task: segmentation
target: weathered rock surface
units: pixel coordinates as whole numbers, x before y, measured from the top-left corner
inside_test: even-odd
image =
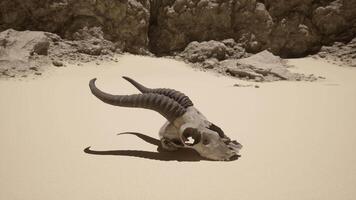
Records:
[[[236,77],[242,79],[260,82],[265,81],[276,81],[280,80],[301,81],[301,80],[308,81],[313,81],[318,79],[312,75],[310,76],[306,76],[302,74],[294,73],[290,72],[287,68],[286,61],[266,50],[251,56],[251,54],[246,53],[242,47],[241,47],[232,40],[226,40],[222,42],[215,41],[201,42],[193,42],[189,44],[185,50],[178,55],[184,60],[191,63],[196,67],[205,70],[213,70],[219,73]]]
[[[226,72],[234,76],[242,78],[249,80],[258,81],[276,81],[280,80],[301,81],[301,80],[308,81],[315,81],[317,78],[312,75],[306,76],[302,74],[294,73],[290,72],[287,68],[286,62],[282,59],[265,50],[261,52],[251,56],[247,58],[236,60],[230,60],[220,63],[220,66],[226,70]]]
[[[283,57],[298,57],[317,52],[322,45],[329,44],[334,41],[346,41],[351,39],[356,36],[356,0],[324,0],[320,1],[306,0],[270,0],[258,1],[254,0],[250,1],[244,0],[182,0],[170,1],[159,1],[156,6],[155,12],[151,12],[154,17],[153,22],[150,27],[150,46],[153,51],[159,53],[168,53],[175,50],[183,50],[191,41],[222,40],[228,38],[234,38],[237,42],[242,43],[248,52],[255,53],[265,49],[269,49],[274,53]]]
[[[215,40],[200,42],[195,41],[190,43],[179,55],[183,59],[192,63],[200,62],[204,62],[208,64],[212,64],[216,61],[219,61],[227,59],[237,59],[245,57],[249,55],[241,45],[236,43],[233,39],[228,39],[221,41],[213,41]]]
[[[1,0],[0,5],[0,31],[12,28],[19,30],[40,30],[59,34],[62,38],[75,39],[74,33],[85,27],[101,27],[104,33],[105,38],[113,42],[122,49],[133,53],[146,54],[148,49],[159,54],[170,54],[174,52],[183,50],[190,42],[215,40],[220,41],[231,37],[242,44],[247,51],[253,53],[268,49],[275,54],[284,57],[298,57],[317,52],[322,45],[329,45],[336,41],[347,42],[356,36],[356,0],[254,0],[109,0],[29,0],[25,1],[13,0]]]
[[[211,69],[219,72],[259,80],[311,80],[312,78],[286,73],[285,68],[264,65],[257,67],[256,63],[235,63],[237,59],[247,57],[251,54],[267,50],[282,57],[299,57],[318,52],[323,45],[319,56],[341,61],[351,66],[355,65],[354,58],[355,40],[351,41],[356,35],[356,0],[201,0],[61,0],[1,0],[0,5],[0,33],[0,52],[2,69],[0,73],[12,77],[11,70],[16,69],[25,72],[26,68],[36,67],[40,69],[41,62],[52,63],[65,63],[88,62],[96,59],[103,60],[112,60],[113,53],[125,51],[138,54],[150,54],[149,50],[158,54],[177,55],[185,60],[205,69]],[[8,28],[19,30],[31,30],[35,32],[17,32]]]
[[[48,55],[49,45],[50,47],[50,41],[48,37],[42,32],[37,32],[31,31],[19,32],[11,29],[0,33],[0,76],[14,77],[18,73],[24,74],[30,70],[34,71],[38,71],[37,64],[33,61],[32,57],[36,55],[41,56]]]
[[[102,0],[98,1],[94,0],[28,0],[24,1],[12,0],[2,0],[0,3],[0,31],[10,28],[18,30],[40,30],[55,33],[67,39],[74,39],[73,34],[85,27],[101,27],[105,34],[105,38],[109,40],[114,41],[120,44],[124,50],[135,53],[145,53],[148,43],[147,35],[149,23],[149,0]]]
[[[94,27],[90,28],[84,27],[84,28],[79,30],[73,34],[73,41],[65,41],[73,48],[66,48],[67,50],[70,49],[73,51],[77,51],[77,52],[89,55],[97,56],[102,55],[109,54],[109,53],[117,50],[117,46],[113,43],[112,42],[105,39],[104,39],[102,30],[98,27]],[[61,50],[62,49],[56,48],[53,49],[57,50]]]
[[[42,55],[47,55],[50,43],[48,38],[44,32],[37,32],[29,31],[19,32],[11,29],[0,33],[0,55],[2,59],[6,58],[9,60],[24,60],[28,59],[31,55],[35,54]]]
[[[218,40],[229,38],[231,38],[232,33],[231,24],[231,15],[233,7],[233,1],[229,0],[221,0],[217,1],[213,0],[188,0],[164,1],[155,4],[156,9],[152,14],[153,19],[150,28],[150,46],[153,51],[159,53],[164,53],[176,50],[183,50],[189,42],[195,41]]]
[[[340,42],[336,42],[331,46],[323,46],[318,54],[318,57],[325,59],[329,62],[336,64],[344,65],[354,67],[356,67],[356,38],[353,39],[353,40],[348,43],[345,44]]]
[[[39,75],[40,71],[44,70],[41,68],[52,64],[58,67],[65,66],[65,63],[76,64],[74,63],[88,62],[96,60],[114,60],[113,56],[114,51],[118,52],[122,51],[116,47],[115,44],[103,38],[103,34],[100,28],[94,27],[90,29],[86,28],[80,30],[74,34],[77,40],[70,41],[62,39],[60,36],[52,33],[36,31],[17,31],[10,29],[6,31],[0,32],[0,76],[7,77],[24,76],[22,75],[35,74]]]

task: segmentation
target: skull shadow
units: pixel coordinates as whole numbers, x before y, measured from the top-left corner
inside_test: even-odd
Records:
[[[201,157],[194,149],[189,149],[183,148],[176,151],[168,151],[162,148],[161,141],[141,133],[131,132],[123,132],[116,135],[132,135],[136,136],[141,139],[150,144],[157,146],[157,152],[146,151],[140,150],[104,150],[106,151],[90,150],[90,146],[84,149],[84,152],[88,154],[101,155],[125,156],[127,156],[147,159],[163,161],[168,161],[191,162],[195,162],[203,160],[210,161],[214,161]]]

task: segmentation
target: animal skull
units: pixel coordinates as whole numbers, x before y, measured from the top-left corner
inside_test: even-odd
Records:
[[[143,94],[125,95],[113,95],[103,92],[96,87],[95,84],[96,79],[92,79],[89,84],[92,93],[98,98],[104,102],[112,105],[130,107],[137,107],[149,109],[157,111],[168,120],[159,131],[159,134],[163,148],[172,151],[182,148],[188,148],[196,150],[201,156],[213,160],[236,160],[239,156],[239,151],[242,147],[242,145],[226,136],[220,128],[206,119],[193,105],[192,101],[184,94],[176,90],[163,88],[153,89],[147,88],[132,79],[128,77],[122,77],[135,86]]]

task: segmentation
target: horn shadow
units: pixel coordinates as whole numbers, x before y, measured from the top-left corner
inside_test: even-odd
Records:
[[[108,150],[102,151],[94,150],[90,149],[90,146],[84,149],[84,152],[88,154],[99,155],[125,156],[155,160],[162,161],[168,161],[191,162],[195,162],[203,160],[212,161],[207,159],[200,156],[197,152],[192,149],[185,149],[183,148],[176,151],[168,151],[162,148],[160,140],[151,137],[141,133],[131,132],[124,132],[116,135],[133,135],[141,139],[150,144],[157,146],[157,152],[146,151],[140,150]]]

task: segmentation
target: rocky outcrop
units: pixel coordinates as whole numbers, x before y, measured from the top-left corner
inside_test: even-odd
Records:
[[[313,15],[312,20],[316,27],[320,32],[322,34],[323,40],[325,44],[330,43],[337,40],[342,41],[348,41],[355,36],[356,28],[356,0],[336,0],[318,7],[313,11]]]
[[[151,48],[154,52],[161,53],[166,53],[175,50],[180,50],[184,49],[186,45],[193,41],[220,40],[228,38],[233,38],[244,46],[248,52],[256,53],[265,49],[268,49],[274,53],[283,57],[300,57],[318,51],[322,45],[329,44],[334,41],[346,41],[351,39],[356,36],[356,0],[338,0],[334,1],[326,0],[319,1],[307,0],[266,0],[262,1],[232,0],[178,0],[174,1],[164,1],[157,10],[154,24],[150,28],[150,40]]]
[[[73,64],[80,64],[83,62],[88,62],[98,60],[115,60],[112,53],[121,51],[113,43],[103,38],[103,34],[100,28],[96,27],[91,28],[84,28],[73,34],[76,40],[66,40],[55,34],[46,32],[36,31],[18,31],[11,29],[4,31],[0,33],[0,77],[26,76],[30,74],[41,75],[43,68],[52,64],[57,67],[65,66],[66,63]]]
[[[37,32],[31,31],[19,32],[11,29],[0,33],[0,54],[1,58],[7,58],[7,60],[26,60],[32,55],[36,54],[41,55],[47,55],[50,44],[50,40],[45,34],[44,32]]]
[[[187,62],[191,63],[195,67],[204,70],[212,70],[219,73],[236,77],[246,80],[260,82],[264,82],[284,80],[293,81],[314,81],[318,79],[312,75],[307,76],[302,74],[294,73],[290,72],[286,63],[286,61],[266,50],[253,55],[246,53],[245,49],[242,47],[232,39],[227,39],[220,42],[211,40],[212,41],[196,42],[192,42],[177,56]]]
[[[314,81],[318,79],[312,75],[307,76],[302,74],[297,73],[293,73],[289,71],[286,64],[284,60],[277,56],[275,56],[271,53],[265,50],[250,57],[242,59],[236,60],[228,60],[220,63],[220,67],[226,70],[226,72],[233,76],[245,79],[259,82],[264,81],[276,81],[280,80],[299,81]]]
[[[148,0],[102,0],[98,1],[94,0],[30,0],[26,1],[14,0],[2,0],[0,3],[0,32],[9,28],[20,30],[37,30],[55,33],[67,39],[72,39],[75,32],[85,27],[101,27],[105,34],[105,38],[109,40],[114,41],[126,51],[137,53],[143,53],[147,50],[148,40],[147,34],[149,25],[149,4]]]
[[[7,76],[11,77],[15,76],[15,72],[25,72],[32,69],[32,70],[37,72],[37,65],[33,61],[32,56],[47,56],[48,54],[50,44],[50,40],[45,33],[41,32],[28,31],[22,32],[18,32],[13,30],[9,30],[0,33],[0,76]]]
[[[317,56],[321,58],[325,59],[329,62],[335,64],[346,66],[356,67],[356,38],[351,41],[350,42],[345,44],[340,42],[336,42],[331,46],[323,46]]]
[[[349,41],[356,36],[356,0],[324,0],[320,1],[306,0],[291,0],[287,1],[273,0],[266,0],[265,4],[270,14],[275,21],[275,24],[271,34],[268,47],[275,53],[283,57],[298,57],[317,52],[322,45],[328,45],[335,41]]]
[[[178,55],[182,58],[187,61],[192,63],[203,62],[210,60],[210,61],[215,60],[219,61],[227,59],[238,59],[250,56],[245,51],[245,49],[238,44],[232,39],[227,39],[220,42],[212,40],[210,41],[205,41],[200,43],[195,41],[188,44],[186,48]]]
[[[187,0],[165,1],[163,0],[161,5],[157,5],[156,13],[153,13],[155,19],[152,23],[150,29],[150,46],[153,51],[157,53],[166,53],[171,51],[184,49],[189,42],[194,41],[219,40],[225,39],[231,37],[232,33],[231,24],[231,15],[233,7],[233,1],[229,0],[214,1],[210,0]]]
[[[271,34],[274,23],[272,18],[266,8],[264,4],[259,2],[253,1],[235,1],[233,13],[231,14],[232,20],[232,28],[234,33],[233,38],[243,44],[247,51],[254,53],[258,52],[265,48],[268,44],[269,40],[269,35]]]
[[[255,53],[267,49],[277,55],[284,57],[300,57],[317,52],[324,45],[331,45],[334,41],[347,42],[356,36],[356,0],[227,0],[107,0],[29,0],[25,1],[15,0],[1,0],[0,5],[0,31],[12,28],[19,30],[38,30],[56,33],[67,39],[74,39],[73,34],[84,27],[101,27],[104,33],[105,38],[113,42],[122,49],[133,53],[146,54],[148,49],[158,54],[171,54],[176,51],[182,51],[191,42],[195,41],[199,42],[213,40],[219,41],[230,38],[241,44],[248,52]]]

